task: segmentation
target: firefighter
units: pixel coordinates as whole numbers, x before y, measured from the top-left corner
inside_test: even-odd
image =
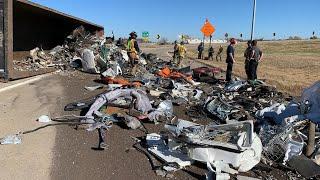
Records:
[[[218,52],[216,56],[216,61],[220,61],[221,61],[222,57],[223,48],[221,44],[218,51]],[[219,57],[219,60],[218,59]]]
[[[130,61],[131,66],[134,67],[136,63],[137,63],[139,58],[138,53],[140,53],[140,49],[136,39],[138,37],[136,31],[135,33],[134,31],[129,34],[130,36],[128,40],[127,47],[127,51]]]
[[[178,47],[178,67],[181,67],[181,62],[182,64],[183,58],[184,58],[187,51],[186,50],[185,45],[184,47],[184,43],[182,40],[180,44]]]
[[[179,45],[176,40],[175,42],[174,40],[173,58],[173,64],[177,64],[178,54],[179,49]]]

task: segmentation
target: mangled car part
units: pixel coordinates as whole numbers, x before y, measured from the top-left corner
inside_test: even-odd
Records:
[[[248,171],[260,162],[262,150],[262,145],[258,136],[253,131],[253,121],[247,121],[224,125],[212,125],[204,126],[183,120],[179,120],[166,125],[165,128],[171,132],[175,137],[183,142],[186,142],[189,146],[189,157],[194,160],[206,163],[208,162],[212,164],[216,161],[222,161],[233,166],[237,171],[242,172]]]
[[[222,161],[216,161],[212,164],[208,162],[207,163],[207,167],[209,171],[206,175],[206,179],[209,180],[214,179],[213,174],[215,174],[215,179],[218,180],[228,180],[230,179],[230,175],[228,173],[233,174],[237,174],[238,172],[230,167],[227,163],[225,163]],[[215,168],[215,170],[214,170],[212,166],[216,167]],[[225,172],[227,173],[223,173],[224,172]]]
[[[124,118],[125,118],[125,122],[128,127],[132,129],[137,129],[141,127],[142,125],[140,121],[135,117],[129,116],[130,115],[125,115]]]
[[[101,85],[96,85],[94,86],[85,86],[85,89],[89,91],[93,91],[98,89],[102,89],[104,87]]]
[[[208,76],[212,78],[217,78],[221,77],[219,76],[222,72],[222,69],[221,68],[213,67],[201,67],[193,69],[193,76],[199,78],[203,76]]]
[[[247,85],[247,82],[245,81],[236,81],[230,84],[226,85],[224,89],[229,92],[232,92],[237,91],[241,88]]]
[[[146,138],[148,147],[148,151],[152,153],[154,155],[167,163],[174,163],[178,164],[178,167],[167,168],[165,169],[174,171],[178,169],[175,168],[182,168],[188,166],[192,164],[193,160],[189,158],[187,152],[179,148],[179,144],[174,141],[175,140],[169,139],[167,144],[166,141],[163,136],[153,133],[152,134],[148,134]]]
[[[294,130],[293,126],[290,126],[286,127],[280,128],[275,136],[264,146],[263,151],[263,155],[265,159],[266,157],[267,163],[271,163],[275,162],[280,163],[284,163],[284,164],[294,156],[300,155],[302,152],[303,148],[305,144],[302,135],[299,131]]]
[[[284,104],[276,103],[272,105],[272,106],[264,108],[264,109],[257,111],[255,115],[258,117],[268,118],[274,120],[277,124],[281,124],[282,123],[279,115],[283,112],[286,108]]]
[[[147,114],[152,108],[148,97],[147,97],[145,92],[141,90],[131,89],[116,89],[118,90],[111,91],[101,95],[100,96],[92,105],[89,110],[86,114],[85,116],[89,119],[94,119],[94,115],[96,115],[100,117],[102,115],[99,111],[100,108],[108,102],[112,102],[116,100],[121,97],[131,97],[135,99],[134,105],[135,109],[142,112],[143,113]]]
[[[305,156],[306,155],[301,154],[301,155],[294,156],[289,160],[287,164],[299,173],[303,177],[307,179],[313,179],[311,178],[318,179],[317,177],[320,175],[320,166],[314,162],[310,159]],[[302,179],[301,176],[300,179]]]
[[[128,101],[124,100],[129,99],[130,104],[133,104],[133,109],[130,109],[128,116],[124,116],[125,122],[129,128],[135,129],[141,127],[141,124],[138,119],[148,119],[153,122],[157,123],[161,117],[169,117],[173,116],[173,109],[172,102],[167,100],[160,103],[158,109],[153,109],[148,97],[147,96],[146,92],[138,89],[117,89],[100,95],[91,106],[87,113],[86,113],[85,117],[87,117],[87,122],[91,122],[94,121],[95,117],[102,117],[104,114],[100,112],[100,108],[107,104],[117,104],[126,105]]]
[[[212,100],[208,99],[206,104],[205,107],[207,111],[216,116],[221,120],[224,121],[229,118],[228,117],[228,116],[234,113],[240,112],[238,111],[240,110],[231,105],[223,101],[220,97],[217,97]]]

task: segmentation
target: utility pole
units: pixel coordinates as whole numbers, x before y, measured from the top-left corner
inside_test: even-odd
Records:
[[[253,40],[254,36],[255,22],[256,8],[256,0],[252,0],[254,1],[253,8],[253,15],[252,20],[251,35],[251,42]]]

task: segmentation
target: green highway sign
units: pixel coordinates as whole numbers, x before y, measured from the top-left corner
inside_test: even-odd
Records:
[[[147,38],[149,37],[149,32],[145,31],[143,32],[142,33],[142,37]]]

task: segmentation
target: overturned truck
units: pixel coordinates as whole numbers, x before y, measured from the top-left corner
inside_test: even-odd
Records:
[[[37,47],[41,48],[45,51],[53,48],[64,43],[66,37],[75,29],[80,26],[82,26],[88,31],[92,33],[96,33],[103,37],[104,29],[103,27],[76,17],[71,16],[29,1],[21,0],[1,0],[0,3],[0,80],[9,80],[22,78],[32,76],[49,72],[54,70],[49,68],[40,69],[37,71],[21,71],[14,69],[13,64],[14,60],[22,59],[29,55],[29,51]]]

